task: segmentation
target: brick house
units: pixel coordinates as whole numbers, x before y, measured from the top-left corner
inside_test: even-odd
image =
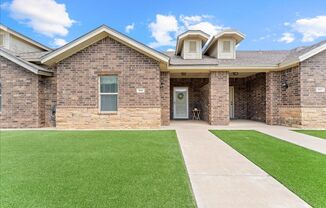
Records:
[[[53,50],[34,41],[29,38],[1,25],[0,30],[0,84],[0,128],[42,127],[75,128],[157,128],[163,125],[168,125],[172,119],[192,119],[194,109],[200,110],[200,118],[213,125],[228,125],[231,119],[245,119],[259,121],[272,125],[282,125],[300,127],[326,127],[326,40],[311,46],[279,51],[238,51],[235,46],[244,40],[244,35],[234,30],[226,30],[212,37],[201,31],[190,30],[178,36],[175,52],[161,53],[138,42],[106,26],[101,26],[60,48]]]

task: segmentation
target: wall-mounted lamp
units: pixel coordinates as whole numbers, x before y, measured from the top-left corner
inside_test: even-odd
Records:
[[[287,81],[283,81],[281,85],[282,89],[286,89],[284,90],[288,89],[289,86],[288,85]]]
[[[163,81],[162,83],[161,81],[160,86],[161,89],[164,88],[165,85]]]

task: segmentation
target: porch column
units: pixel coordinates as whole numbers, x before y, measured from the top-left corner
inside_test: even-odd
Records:
[[[161,125],[166,126],[170,125],[170,73],[168,72],[160,72],[160,85],[161,103]]]
[[[229,73],[227,72],[210,72],[209,83],[209,123],[212,125],[228,125],[230,117],[229,116]]]
[[[276,125],[280,123],[279,116],[279,105],[281,101],[281,73],[277,72],[267,72],[266,75],[266,124],[271,125]]]

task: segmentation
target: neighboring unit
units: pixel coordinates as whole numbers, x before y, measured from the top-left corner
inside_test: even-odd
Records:
[[[212,37],[201,31],[190,30],[177,36],[176,52],[161,53],[126,36],[104,25],[57,49],[52,50],[4,26],[0,26],[0,62],[1,66],[0,81],[0,128],[40,127],[77,128],[157,128],[163,125],[169,125],[171,119],[191,119],[194,108],[200,111],[200,119],[207,121],[212,125],[228,125],[230,119],[247,119],[259,121],[272,125],[281,125],[301,127],[326,127],[326,40],[311,46],[279,51],[238,51],[235,46],[245,39],[243,34],[235,30],[225,30]]]

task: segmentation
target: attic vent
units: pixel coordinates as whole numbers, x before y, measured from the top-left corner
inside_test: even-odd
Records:
[[[196,53],[197,52],[196,41],[189,41],[189,52],[192,53]]]
[[[231,52],[231,41],[223,41],[223,47],[222,52],[228,53]]]

